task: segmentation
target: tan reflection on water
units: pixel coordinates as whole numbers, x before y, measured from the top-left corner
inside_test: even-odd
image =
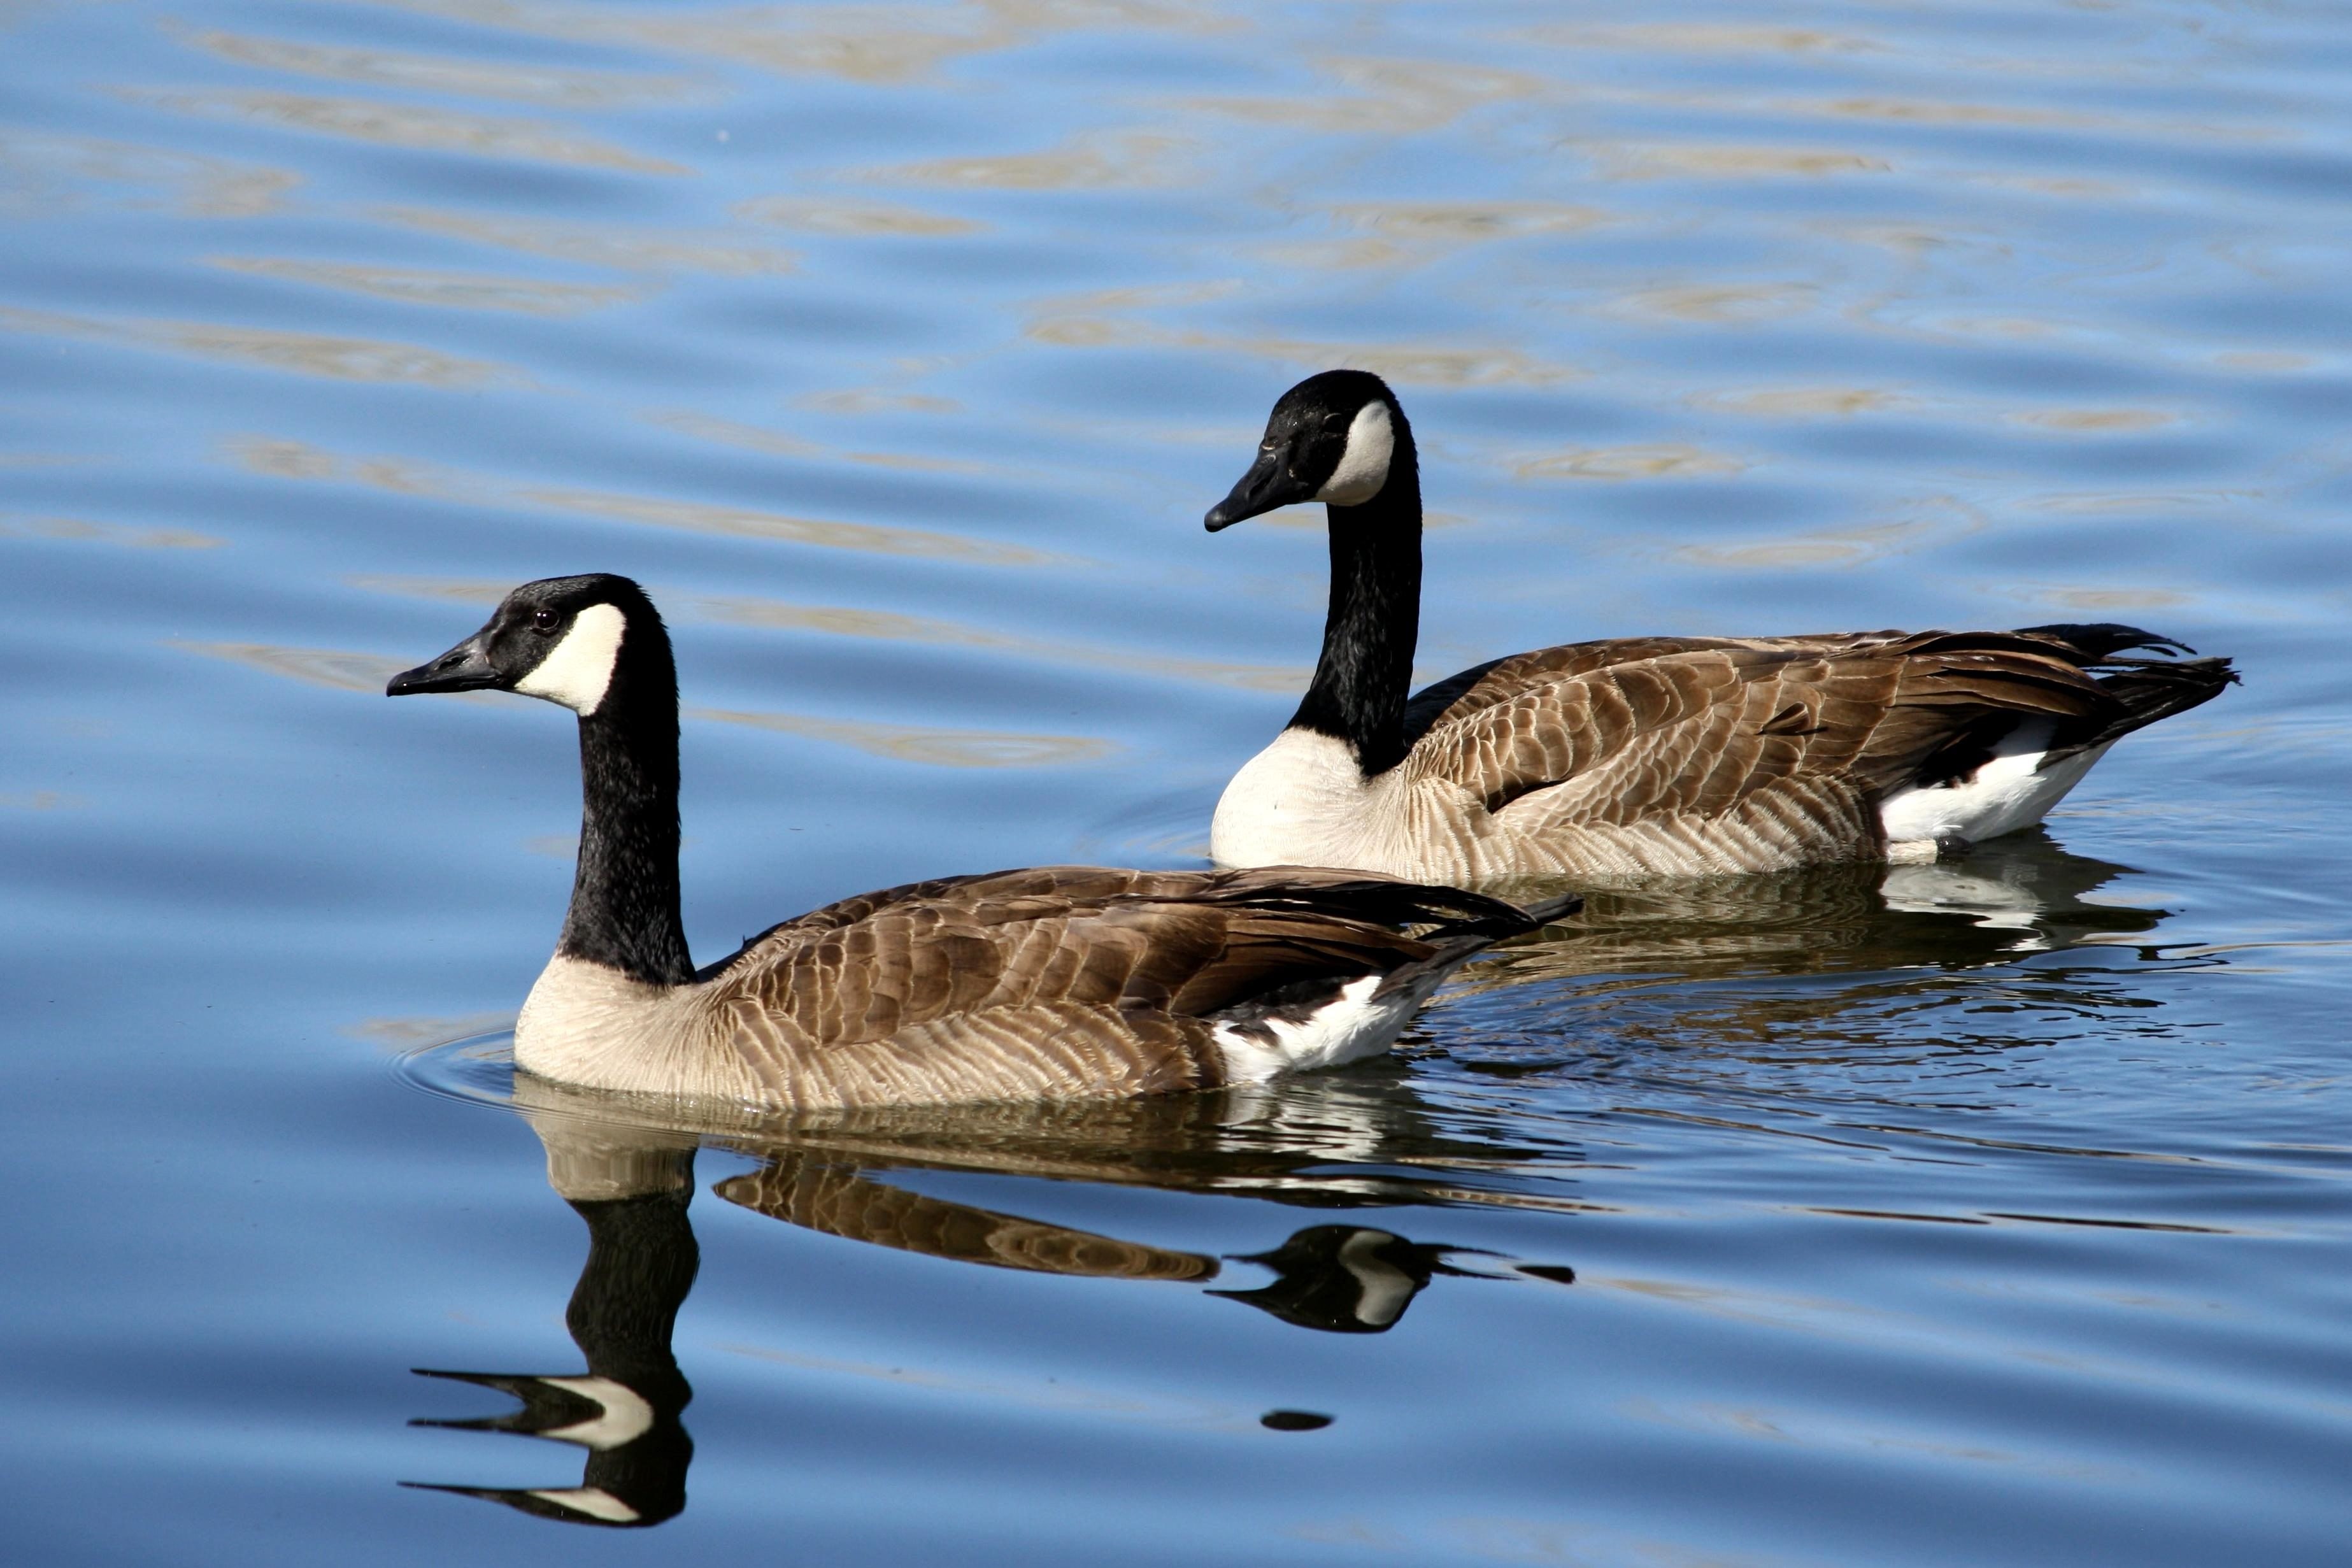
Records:
[[[839,415],[854,415],[878,412],[907,412],[934,414],[958,413],[962,405],[953,398],[868,386],[805,395],[794,400],[796,405]]]
[[[2038,108],[1922,100],[1859,97],[1817,100],[1775,100],[1774,110],[1790,115],[1881,121],[1949,126],[1991,125],[2027,128],[2115,126],[2121,123],[2113,117]]]
[[[395,1053],[404,1054],[413,1048],[511,1028],[516,1017],[511,1011],[442,1016],[411,1016],[370,1017],[345,1026],[342,1032]]]
[[[37,812],[83,808],[89,804],[83,797],[51,790],[39,790],[28,792],[0,793],[0,808]]]
[[[502,65],[484,60],[416,55],[368,47],[333,47],[216,30],[179,34],[186,43],[236,63],[313,77],[415,90],[513,100],[568,109],[602,109],[677,99],[697,91],[697,84],[683,77],[531,64]]]
[[[2010,423],[2063,435],[2095,434],[2134,434],[2182,422],[2179,415],[2160,409],[2127,408],[2062,408],[2015,413],[2007,416]]]
[[[685,53],[786,74],[818,74],[877,84],[905,84],[929,75],[949,59],[1012,48],[1042,37],[1087,27],[1208,33],[1239,25],[1212,6],[1156,0],[991,0],[929,6],[740,5],[662,11],[624,11],[553,0],[370,0],[377,5],[554,37]]]
[[[641,287],[560,283],[521,277],[471,274],[411,268],[259,257],[213,257],[209,263],[226,269],[364,293],[404,302],[446,308],[506,310],[541,315],[570,315],[637,299],[646,291]]]
[[[686,717],[780,731],[841,744],[896,761],[941,766],[977,768],[1061,766],[1108,757],[1120,748],[1103,738],[940,729],[775,712],[758,712],[697,708],[686,710]]]
[[[2029,604],[2044,605],[2069,611],[2100,614],[2179,607],[2195,602],[2195,595],[2172,590],[2157,588],[2075,587],[2046,584],[2012,584],[1997,586],[1990,590],[2004,597]]]
[[[722,622],[889,641],[982,648],[1085,668],[1117,668],[1165,678],[1256,690],[1286,691],[1303,687],[1307,674],[1305,669],[1198,659],[1050,641],[1004,634],[948,621],[854,607],[793,605],[755,598],[708,597],[694,602],[698,614]]]
[[[1002,542],[911,529],[805,518],[743,508],[657,497],[643,497],[557,488],[516,488],[512,498],[557,510],[660,527],[707,533],[767,539],[879,554],[925,557],[1000,566],[1067,565],[1072,559]]]
[[[499,603],[514,584],[485,580],[441,579],[358,574],[343,578],[351,586],[366,591],[490,607]]]
[[[1770,388],[1694,394],[1688,400],[1693,406],[1758,417],[1800,419],[1850,416],[1860,414],[1912,410],[1922,406],[1921,400],[1908,394],[1884,388],[1823,386],[1820,387]]]
[[[779,196],[755,198],[740,203],[731,209],[734,216],[746,220],[814,233],[846,236],[950,237],[980,232],[989,226],[979,221],[929,212],[913,206],[876,202]]]
[[[903,528],[814,519],[677,499],[562,488],[541,488],[394,458],[353,458],[290,439],[248,436],[227,443],[228,455],[250,471],[297,480],[363,483],[399,493],[482,505],[519,505],[647,525],[740,537],[766,539],[877,554],[921,557],[996,566],[1069,566],[1078,560],[1003,542]]]
[[[2315,368],[2320,362],[2312,354],[2289,351],[2237,350],[2215,353],[2210,362],[2218,368],[2251,374],[2293,374]]]
[[[1535,235],[1580,232],[1618,216],[1603,208],[1541,201],[1488,201],[1481,202],[1376,202],[1340,204],[1329,209],[1336,219],[1402,241],[1468,245]]]
[[[1122,315],[1088,313],[1084,307],[1098,303],[1098,298],[1041,301],[1024,332],[1032,341],[1063,348],[1151,347],[1259,358],[1318,369],[1344,366],[1370,370],[1398,384],[1443,386],[1544,385],[1580,378],[1585,372],[1509,347],[1455,347],[1417,343],[1349,344],[1281,338],[1225,335],[1168,327]]]
[[[413,661],[356,651],[295,647],[245,642],[212,642],[170,639],[164,645],[184,651],[234,662],[276,676],[336,689],[381,695],[391,677],[410,667]],[[482,693],[457,694],[478,701],[485,699]]]
[[[423,106],[259,90],[193,92],[124,89],[121,95],[138,103],[194,115],[272,121],[293,129],[414,150],[592,167],[649,175],[683,175],[694,173],[688,166],[640,154],[551,125],[533,121],[474,115]]]
[[[174,187],[178,193],[175,206],[185,216],[228,218],[255,216],[282,206],[286,194],[300,184],[301,176],[289,170],[240,163],[206,155],[94,138],[0,128],[0,215],[56,216],[75,206],[71,185],[98,183]]]
[[[1886,46],[1858,34],[1833,33],[1809,27],[1747,24],[1669,22],[1664,23],[1605,25],[1564,24],[1530,28],[1515,36],[1549,46],[1564,48],[1638,50],[1678,53],[1736,54],[1762,53],[1796,54],[1835,54],[1882,51]]]
[[[816,458],[829,456],[829,447],[786,432],[741,423],[688,410],[651,411],[643,416],[649,422],[703,440],[786,457]]]
[[[520,372],[493,363],[461,359],[415,345],[215,323],[143,320],[102,320],[0,307],[0,331],[40,333],[187,353],[204,358],[342,380],[412,384],[455,389],[530,384]]]
[[[1685,178],[1713,179],[1812,178],[1890,172],[1895,166],[1886,159],[1832,148],[1777,147],[1748,144],[1574,142],[1567,144],[1592,156],[1600,177],[1631,181]]]
[[[975,474],[1001,471],[981,463],[902,453],[846,451],[834,449],[781,430],[749,425],[688,410],[651,411],[643,416],[649,422],[705,441],[789,457],[810,458],[837,458],[865,465],[918,471]]]
[[[142,549],[182,550],[219,548],[225,542],[218,538],[191,531],[176,529],[140,529],[66,517],[16,518],[0,516],[0,537],[37,538],[100,542]]]
[[[1709,285],[1652,285],[1627,290],[1603,302],[1607,313],[1654,321],[1669,321],[1717,326],[1748,324],[1784,320],[1812,309],[1820,291],[1810,285],[1789,283],[1728,283]]]
[[[721,233],[630,230],[604,225],[564,224],[535,218],[420,208],[377,208],[373,216],[379,219],[497,247],[628,271],[693,271],[733,276],[788,273],[798,266],[795,254]]]
[[[1539,235],[1581,232],[1622,217],[1602,208],[1538,201],[1417,202],[1339,204],[1328,210],[1334,226],[1351,232],[1337,238],[1279,243],[1263,247],[1260,253],[1276,261],[1326,269],[1424,265],[1477,246]]]
[[[248,470],[279,479],[360,482],[404,495],[458,500],[467,493],[466,477],[425,463],[387,457],[356,458],[343,457],[299,441],[243,437],[226,443],[227,450]]]
[[[1349,96],[1217,97],[1192,99],[1184,108],[1320,132],[1399,136],[1435,130],[1475,107],[1541,95],[1553,88],[1544,78],[1526,73],[1425,58],[1411,60],[1372,57],[1334,57],[1316,61],[1318,69],[1352,92]]]
[[[1185,156],[1192,145],[1188,139],[1160,133],[1133,132],[1082,135],[1052,149],[1035,153],[940,158],[866,171],[866,177],[888,182],[952,187],[1027,190],[1147,188],[1177,184],[1192,174]]]
[[[2100,516],[2145,512],[2228,510],[2264,500],[2265,491],[2249,489],[2165,491],[2065,491],[2022,495],[2011,504],[2018,510],[2072,515]]]
[[[1520,479],[1559,478],[1611,481],[1661,478],[1685,479],[1725,477],[1743,472],[1748,465],[1738,458],[1681,443],[1654,444],[1580,448],[1521,461],[1514,470]]]
[[[1839,530],[1824,530],[1741,543],[1679,545],[1671,551],[1671,559],[1685,564],[1718,569],[1769,570],[1811,567],[1854,568],[1906,552],[1981,527],[1981,518],[1953,497],[1919,504],[1927,515]]]

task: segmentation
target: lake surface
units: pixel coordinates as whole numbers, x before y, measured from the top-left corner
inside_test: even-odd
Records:
[[[0,758],[5,924],[5,1554],[22,1564],[430,1563],[1937,1564],[2343,1563],[2352,1525],[2352,859],[2345,622],[2352,605],[2352,11],[2338,4],[1646,5],[1029,0],[858,7],[488,0],[155,4],[0,5],[0,560],[10,742]],[[1244,1095],[1067,1112],[923,1112],[694,1143],[510,1080],[502,1033],[554,940],[578,816],[568,719],[511,698],[387,704],[383,678],[455,642],[517,581],[594,569],[640,577],[670,616],[685,688],[687,924],[703,956],[819,901],[922,876],[1060,860],[1197,865],[1222,781],[1286,718],[1320,630],[1324,542],[1309,510],[1202,535],[1284,386],[1341,362],[1387,373],[1417,423],[1430,508],[1423,673],[1576,637],[2130,620],[2239,659],[2245,685],[2122,745],[2041,831],[1952,866],[1632,891],[1465,973],[1391,1060]]]

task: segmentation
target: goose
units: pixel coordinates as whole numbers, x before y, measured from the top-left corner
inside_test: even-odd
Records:
[[[1490,660],[1408,695],[1417,634],[1423,517],[1414,438],[1396,395],[1376,374],[1339,369],[1306,378],[1276,403],[1253,466],[1203,520],[1210,532],[1293,502],[1326,503],[1330,563],[1328,611],[1318,666],[1289,725],[1230,781],[1214,810],[1210,853],[1219,866],[1318,865],[1458,884],[1526,874],[1597,879],[1756,872],[1837,861],[1927,862],[2036,824],[2122,735],[2209,700],[2236,679],[2228,659],[2153,657],[2194,652],[2170,638],[2121,625],[2051,625],[2010,631],[1838,634],[1758,637],[1643,637],[1569,644]]]
[[[695,969],[682,927],[678,873],[678,699],[672,647],[658,611],[631,579],[604,574],[538,580],[512,590],[479,631],[433,660],[391,679],[388,695],[505,689],[547,700],[576,712],[585,803],[573,891],[554,954],[532,987],[515,1026],[514,1062],[520,1072],[600,1090],[690,1098],[784,1110],[1007,1099],[1120,1096],[1207,1089],[1358,1059],[1385,1050],[1443,978],[1480,950],[1577,908],[1565,897],[1527,910],[1471,892],[1328,870],[1158,871],[1055,866],[925,881],[847,899],[774,926],[710,968]]]

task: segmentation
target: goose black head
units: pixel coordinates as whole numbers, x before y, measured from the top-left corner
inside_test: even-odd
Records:
[[[598,574],[534,581],[511,591],[478,632],[435,659],[392,678],[386,688],[388,696],[499,689],[541,698],[572,709],[583,718],[596,714],[613,691],[624,648],[634,637],[650,651],[654,644],[667,653],[667,639],[657,613],[637,584],[624,576]]]
[[[1319,500],[1334,506],[1360,506],[1379,495],[1388,482],[1391,463],[1405,428],[1403,416],[1388,386],[1377,376],[1363,371],[1336,370],[1313,375],[1285,393],[1272,412],[1255,463],[1224,500],[1207,513],[1203,522],[1210,532],[1288,504]]]

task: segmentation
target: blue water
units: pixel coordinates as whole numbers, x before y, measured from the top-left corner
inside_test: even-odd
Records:
[[[1170,0],[813,6],[490,0],[152,5],[0,5],[0,630],[11,741],[0,761],[6,1014],[1,1385],[9,1561],[53,1564],[745,1560],[829,1563],[2301,1564],[2342,1563],[2352,1525],[2352,1101],[2344,618],[2352,608],[2352,10],[2341,5],[1222,5]],[[566,718],[505,697],[389,705],[382,679],[451,644],[514,582],[591,569],[641,577],[671,618],[685,689],[687,925],[702,955],[818,901],[921,876],[1066,859],[1196,865],[1218,787],[1287,715],[1320,627],[1324,546],[1307,512],[1202,534],[1284,386],[1339,362],[1388,374],[1416,422],[1430,508],[1423,673],[1576,637],[2127,620],[2238,659],[2245,685],[2120,747],[2047,825],[1958,866],[1622,894],[1450,988],[1396,1058],[1244,1097],[1070,1113],[940,1112],[683,1142],[576,1103],[517,1108],[502,1034],[554,938],[578,819]],[[593,1360],[656,1392],[623,1449],[412,1423],[529,1415],[509,1394],[410,1369],[579,1375]],[[611,1531],[402,1482],[557,1491],[600,1468],[643,1528]],[[598,1228],[549,1186],[551,1150]]]

